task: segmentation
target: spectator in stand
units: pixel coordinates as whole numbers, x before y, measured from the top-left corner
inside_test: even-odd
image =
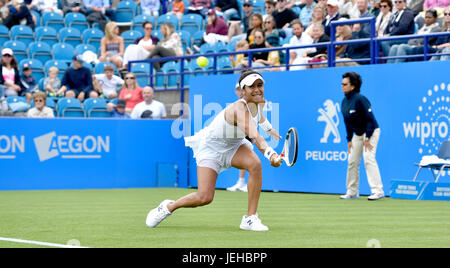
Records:
[[[160,0],[136,0],[137,4],[139,4],[142,9],[142,14],[149,15],[153,16],[157,18],[159,16],[160,4]]]
[[[359,18],[370,18],[374,17],[374,15],[368,11],[368,0],[357,0],[356,4],[360,15]],[[363,23],[361,26],[362,30],[370,36],[371,23]]]
[[[252,58],[252,68],[258,69],[260,71],[265,71],[265,69],[260,69],[261,67],[272,66],[280,65],[280,59],[278,51],[271,51],[275,53],[263,52],[259,52],[253,53]],[[263,29],[257,29],[254,34],[255,40],[254,44],[250,45],[250,49],[262,49],[270,47],[270,46],[266,41]]]
[[[312,18],[312,14],[316,5],[317,4],[313,1],[315,0],[306,0],[304,7],[301,10],[299,16],[299,18],[302,23],[304,28],[308,27],[309,24]]]
[[[105,36],[101,40],[101,54],[99,60],[102,62],[110,62],[114,64],[118,69],[122,68],[123,57],[124,53],[124,42],[123,38],[119,34],[119,28],[116,23],[112,21],[106,24],[105,31]]]
[[[188,13],[194,13],[202,15],[205,18],[209,9],[211,8],[211,1],[209,0],[189,0],[190,2],[190,4],[188,8]]]
[[[376,37],[382,37],[389,23],[392,19],[394,15],[392,12],[392,9],[393,5],[391,0],[381,0],[379,4],[380,8],[380,12],[376,20]]]
[[[152,36],[153,26],[154,25],[150,22],[147,21],[142,24],[144,31],[144,36],[136,39],[134,44],[128,45],[125,51],[123,61],[123,69],[127,69],[129,61],[142,60],[147,59],[152,51],[156,46],[159,41],[157,37]]]
[[[35,107],[28,110],[27,115],[27,117],[32,118],[54,118],[54,110],[46,106],[46,94],[43,92],[37,92],[32,96]]]
[[[168,14],[175,15],[176,15],[179,21],[181,21],[182,17],[184,14],[185,6],[183,1],[181,0],[175,0],[172,5],[172,10],[168,12]]]
[[[351,60],[358,59],[363,59],[370,58],[370,43],[366,42],[368,43],[362,43],[350,44],[346,46],[345,50],[342,54],[343,59]],[[351,24],[352,34],[352,38],[350,38],[354,40],[359,39],[369,38],[369,34],[365,32],[362,28],[360,24],[353,24],[352,26]],[[357,63],[359,64],[369,64],[371,60],[366,60],[368,61],[361,61]]]
[[[400,44],[391,46],[389,54],[390,57],[397,56],[404,56],[409,55],[424,54],[424,39],[420,38],[418,39],[409,39],[407,44]],[[437,20],[438,15],[436,10],[431,9],[426,11],[425,21],[425,25],[417,31],[416,35],[422,35],[431,33],[440,32],[441,28]],[[387,63],[398,63],[407,61],[409,59],[403,58],[399,58],[397,59],[389,59]],[[436,42],[435,38],[429,39],[429,48]],[[423,57],[420,58],[423,59]]]
[[[380,9],[380,0],[370,0],[369,4],[370,8],[369,12],[373,14],[376,18],[378,16],[381,10]]]
[[[47,92],[48,96],[55,97],[57,96],[57,92],[61,87],[61,82],[59,78],[58,77],[58,72],[59,72],[58,68],[53,66],[49,68],[48,75],[44,80],[44,90]],[[57,97],[62,97],[62,95],[61,95]]]
[[[154,99],[154,90],[149,86],[145,86],[142,91],[142,96],[144,100],[136,105],[131,113],[131,118],[136,119],[165,119],[167,116],[166,109],[164,104]]]
[[[249,24],[250,18],[253,13],[253,4],[251,0],[244,0],[243,5],[243,13],[244,17],[242,18],[242,22],[232,21],[229,26],[228,38],[230,41],[236,40],[238,41],[246,37],[246,33],[249,28]]]
[[[170,23],[163,23],[161,26],[161,31],[163,38],[151,52],[148,58],[154,59],[159,58],[172,57],[183,56],[183,52],[182,43],[180,38],[178,34],[174,32],[174,26]],[[153,64],[154,68],[158,70],[161,69],[161,65],[165,62],[161,61],[154,61]]]
[[[336,41],[338,42],[348,40],[352,37],[352,30],[350,26],[348,25],[339,25],[337,26],[336,27]],[[345,50],[347,46],[348,45],[337,45],[336,48],[336,57],[341,57],[341,55]],[[341,18],[337,21],[344,21],[349,20],[346,18]]]
[[[126,101],[122,99],[118,99],[120,100],[117,100],[117,104],[115,104],[111,102],[107,103],[107,111],[109,111],[112,118],[118,118],[127,119],[131,118],[130,115],[125,112],[126,110]]]
[[[37,9],[41,14],[45,12],[54,12],[64,15],[64,14],[62,10],[58,8],[58,1],[54,0],[38,0],[36,6],[35,6]]]
[[[218,0],[215,9],[217,11],[218,15],[222,15],[227,19],[225,20],[229,21],[233,15],[240,17],[238,4],[237,1],[238,0]]]
[[[61,4],[64,14],[66,14],[70,12],[77,12],[87,15],[87,10],[82,0],[61,0]]]
[[[114,75],[114,70],[113,66],[107,64],[104,68],[104,73],[102,74],[96,74],[95,77],[99,83],[100,87],[100,90],[99,95],[103,94],[104,97],[108,99],[114,99],[118,97],[117,91],[118,87],[120,87],[124,84],[124,80],[118,76]]]
[[[194,48],[198,53],[200,50],[200,46],[205,43],[209,43],[209,44],[213,45],[220,41],[223,42],[227,42],[228,38],[228,27],[226,22],[223,17],[217,17],[215,9],[211,9],[208,11],[207,20],[206,32],[198,47],[194,44]]]
[[[277,3],[277,10],[275,10],[272,14],[275,20],[277,27],[277,29],[281,29],[285,30],[292,26],[291,23],[293,20],[298,19],[298,16],[293,10],[286,7],[287,3],[288,3],[287,0],[278,0]]]
[[[25,96],[27,100],[28,104],[31,104],[31,101],[33,94],[39,91],[38,85],[35,79],[32,75],[32,71],[31,66],[27,63],[25,63],[22,68],[22,73],[20,77],[22,86],[22,89],[21,96]]]
[[[254,42],[254,34],[256,30],[262,30],[263,28],[263,22],[262,15],[259,13],[254,13],[250,18],[250,29],[247,30],[247,34],[246,39],[250,45],[251,46]]]
[[[0,72],[0,100],[4,97],[15,96],[19,96],[22,90],[22,85],[20,75],[16,58],[14,56],[13,51],[9,48],[4,48],[2,51],[1,65]]]
[[[248,67],[248,55],[247,53],[243,53],[241,54],[236,54],[235,57],[232,55],[230,55],[230,58],[232,62],[233,67],[237,69],[239,68]],[[249,46],[248,42],[244,39],[241,39],[240,41],[236,43],[235,47],[235,51],[246,51],[250,49]]]
[[[125,75],[125,82],[122,87],[122,89],[120,92],[119,99],[125,100],[126,102],[126,113],[129,115],[137,104],[143,101],[142,93],[142,89],[137,83],[135,74],[131,72],[130,72]]]
[[[265,20],[264,23],[264,31],[266,39],[267,42],[273,47],[278,47],[280,46],[279,42],[279,38],[280,38],[278,29],[276,29],[276,25],[273,16],[269,15],[268,15]]]
[[[331,32],[330,27],[331,22],[334,21],[338,20],[340,17],[339,13],[339,9],[338,5],[337,0],[328,0],[327,5],[327,15],[322,23],[324,26],[325,34],[329,36],[330,36]]]
[[[293,36],[291,38],[288,44],[283,46],[295,47],[298,46],[309,45],[313,43],[313,39],[307,34],[303,34],[303,25],[299,19],[295,19],[297,20],[292,21]],[[290,50],[290,54],[289,63],[290,65],[303,64],[305,63],[302,57],[307,52],[307,48],[300,48],[298,49],[294,49]],[[306,68],[306,66],[293,66],[289,68],[292,70],[301,70]]]
[[[442,18],[443,16],[444,10],[449,4],[450,6],[450,0],[425,0],[423,3],[423,9],[415,18],[415,22],[421,27],[425,24],[425,19],[426,11],[432,9],[436,10],[438,13],[438,18]]]
[[[437,42],[436,40],[435,46],[431,47],[438,53],[450,53],[450,35],[446,35],[448,36],[442,36],[438,37]],[[444,13],[444,20],[442,30],[442,32],[450,32],[450,5],[445,8]],[[433,56],[431,60],[450,60],[450,55],[443,55],[441,56]]]
[[[91,71],[86,67],[83,66],[82,55],[74,55],[72,60],[73,64],[73,67],[69,67],[65,72],[61,84],[62,85],[57,94],[58,95],[65,93],[65,97],[70,98],[78,98],[79,102],[83,102],[85,98],[91,98],[98,97],[98,94],[93,90],[92,77]]]
[[[3,23],[6,27],[11,28],[16,25],[21,24],[21,21],[24,20],[26,21],[26,25],[34,29],[36,22],[36,18],[34,18],[29,9],[32,8],[32,4],[28,5],[25,3],[20,3],[17,1],[3,1],[0,5],[4,3],[2,10]]]
[[[385,37],[389,36],[404,35],[413,34],[415,29],[414,16],[413,12],[408,8],[406,6],[406,0],[395,0],[395,5],[398,11],[394,15],[393,19],[389,23],[385,31]],[[387,56],[389,55],[389,51],[392,45],[406,43],[408,40],[393,40],[391,41],[385,41],[381,42],[381,47],[384,55]]]
[[[83,0],[84,6],[86,7],[88,16],[89,15],[94,13],[98,13],[103,14],[110,18],[112,21],[114,18],[115,12],[114,10],[110,8],[110,5],[109,0]]]
[[[312,34],[313,44],[329,42],[330,38],[324,33],[324,28],[322,24],[320,23],[315,23],[314,25],[313,23]],[[327,46],[321,46],[323,47],[319,47],[311,48],[307,49],[306,54],[305,56],[309,59],[308,60],[316,56],[317,55],[323,54],[327,54]]]
[[[306,28],[305,32],[309,35],[311,36],[312,25],[315,23],[322,23],[327,15],[325,6],[320,3],[318,3],[314,8],[312,14],[311,20]]]
[[[273,13],[276,9],[276,2],[273,0],[266,0],[265,3],[265,14],[263,16],[264,21],[266,20],[267,16],[272,15]]]

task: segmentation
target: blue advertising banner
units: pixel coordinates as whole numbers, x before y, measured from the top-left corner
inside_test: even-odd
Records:
[[[296,165],[291,168],[284,166],[277,168],[272,168],[259,151],[263,164],[263,190],[323,193],[346,193],[347,147],[345,127],[340,107],[344,95],[341,89],[342,76],[345,72],[354,71],[361,75],[363,81],[361,93],[367,97],[371,103],[374,114],[380,126],[381,132],[377,155],[385,193],[389,193],[392,178],[413,179],[416,170],[414,163],[419,162],[422,156],[436,154],[442,141],[449,138],[450,116],[450,82],[448,74],[450,67],[450,61],[425,62],[316,69],[286,72],[267,72],[263,74],[265,81],[265,97],[268,102],[266,109],[266,116],[283,137],[290,126],[297,127],[299,134],[299,157]],[[190,105],[191,133],[194,133],[211,122],[212,118],[229,103],[237,100],[234,90],[238,79],[236,75],[201,76],[191,79],[190,95]],[[232,169],[222,173],[217,182],[218,189],[232,186],[238,178],[238,170]],[[363,162],[361,160],[360,175],[360,194],[365,195],[370,194]],[[196,186],[196,170],[195,161],[190,162],[190,185]],[[271,140],[265,135],[271,146],[280,153],[283,144]],[[449,173],[441,177],[442,181],[449,180]]]
[[[391,198],[403,199],[418,200],[427,200],[446,201],[450,201],[450,183],[439,183],[420,181],[422,182],[414,181],[406,181],[392,180],[392,185],[390,195]]]

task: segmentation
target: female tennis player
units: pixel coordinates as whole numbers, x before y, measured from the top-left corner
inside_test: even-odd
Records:
[[[201,130],[193,136],[185,138],[186,146],[192,147],[197,164],[198,191],[187,195],[175,201],[171,200],[164,200],[159,206],[148,213],[146,223],[148,227],[156,227],[159,223],[170,215],[178,208],[203,206],[212,202],[214,196],[216,181],[219,173],[232,167],[249,171],[248,188],[248,214],[243,216],[240,226],[242,230],[259,231],[268,231],[268,227],[264,225],[258,217],[257,210],[262,184],[262,172],[261,161],[252,149],[252,144],[244,137],[248,136],[251,140],[270,162],[272,166],[279,167],[282,163],[278,155],[258,133],[256,124],[252,120],[253,115],[249,108],[249,104],[257,104],[265,102],[264,95],[264,80],[261,74],[252,70],[244,70],[241,74],[239,81],[240,86],[243,90],[243,97],[227,107],[217,115],[210,125]],[[266,131],[272,127],[266,119],[264,122],[259,124]],[[255,113],[260,113],[258,108]]]

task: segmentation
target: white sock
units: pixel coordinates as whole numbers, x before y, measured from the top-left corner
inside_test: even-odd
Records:
[[[239,178],[238,183],[244,185],[245,183],[245,177],[243,178]]]

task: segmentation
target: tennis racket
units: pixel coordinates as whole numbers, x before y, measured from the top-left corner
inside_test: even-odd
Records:
[[[287,131],[286,137],[283,149],[281,154],[280,155],[280,161],[285,161],[286,165],[290,167],[295,165],[297,159],[298,151],[298,134],[296,128],[292,127]]]

